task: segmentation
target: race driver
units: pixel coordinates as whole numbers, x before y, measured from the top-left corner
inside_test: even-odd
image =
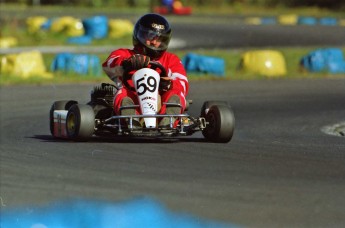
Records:
[[[113,51],[102,65],[104,71],[113,82],[117,85],[119,89],[115,95],[114,100],[114,110],[116,115],[130,115],[139,114],[139,110],[128,109],[120,111],[120,107],[129,105],[138,104],[138,100],[136,94],[127,87],[123,85],[123,75],[124,71],[132,71],[147,67],[150,61],[155,61],[163,65],[167,72],[167,77],[161,77],[159,88],[159,92],[161,99],[161,108],[158,114],[179,114],[183,112],[186,106],[186,97],[189,86],[186,71],[181,61],[176,55],[169,52],[167,50],[171,37],[172,31],[169,23],[162,15],[151,13],[143,16],[137,21],[134,27],[133,38],[133,49],[118,49]],[[166,117],[161,119],[159,126],[168,126],[170,123],[170,118]],[[165,107],[162,102],[173,103],[180,103],[182,108],[176,107]],[[133,121],[133,125],[141,125],[137,121]]]

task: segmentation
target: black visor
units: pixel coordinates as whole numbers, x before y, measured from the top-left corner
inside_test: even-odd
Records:
[[[166,34],[161,32],[158,29],[157,31],[155,30],[145,28],[141,26],[140,27],[137,32],[136,37],[139,41],[141,43],[147,47],[154,50],[166,50],[168,47],[170,41],[171,35],[171,33]],[[157,47],[151,45],[146,43],[147,41],[151,41],[153,40],[157,40],[155,41],[160,42],[160,45]]]

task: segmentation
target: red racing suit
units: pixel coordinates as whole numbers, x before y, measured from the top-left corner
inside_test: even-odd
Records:
[[[186,71],[180,59],[174,54],[168,52],[164,52],[164,53],[159,59],[155,60],[161,64],[167,71],[167,75],[172,81],[171,87],[168,91],[164,92],[160,91],[159,93],[161,97],[161,102],[167,102],[169,98],[173,95],[179,96],[182,108],[181,113],[183,112],[186,106],[186,97],[188,93],[189,85],[188,80],[186,75]],[[138,104],[139,102],[135,93],[122,85],[123,69],[121,65],[122,61],[137,53],[133,50],[129,49],[118,49],[113,51],[102,65],[104,71],[110,79],[114,81],[116,85],[120,88],[115,95],[114,100],[114,110],[117,115],[120,115],[119,108],[120,108],[122,99],[127,96],[133,100],[135,104]],[[159,114],[165,114],[166,107],[162,104]],[[137,109],[137,114],[139,114],[139,109]]]

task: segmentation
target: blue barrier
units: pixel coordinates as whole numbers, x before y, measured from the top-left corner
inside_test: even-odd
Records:
[[[328,17],[323,17],[325,18],[320,18],[319,21],[320,24],[323,25],[327,25],[334,26],[338,24],[338,22],[336,18]]]
[[[182,60],[182,62],[188,73],[189,72],[202,73],[218,75],[219,76],[224,76],[225,74],[225,63],[224,59],[220,58],[205,56],[189,53]]]
[[[161,2],[163,6],[173,7],[174,0],[162,0]]]
[[[302,57],[300,61],[300,65],[304,67],[307,70],[311,72],[316,72],[327,71],[331,73],[345,73],[345,61],[343,55],[342,50],[337,48],[329,48],[325,49],[318,49]]]
[[[297,23],[300,25],[313,25],[317,24],[317,19],[314,17],[299,17]]]
[[[42,24],[40,28],[43,30],[49,30],[51,27],[51,25],[53,21],[53,19],[48,19],[47,21]]]
[[[25,228],[34,227],[57,228],[66,228],[70,227],[77,228],[128,228],[133,227],[138,228],[142,227],[157,228],[211,228],[233,228],[238,226],[231,224],[227,224],[203,219],[183,213],[169,212],[163,205],[156,201],[149,198],[140,198],[129,201],[115,204],[110,202],[79,200],[74,200],[70,202],[57,202],[45,207],[24,208],[6,211],[2,210],[0,225],[1,228]]]
[[[329,62],[328,65],[329,72],[334,73],[345,73],[345,61],[335,61],[333,62]]]
[[[55,72],[56,71],[62,71],[67,73],[70,72],[74,72],[78,74],[85,75],[92,75],[97,76],[101,75],[101,65],[99,57],[95,55],[83,54],[61,53],[57,54],[53,61],[51,65],[51,71]]]
[[[261,24],[266,25],[278,24],[277,23],[277,19],[273,17],[265,17],[261,18]]]
[[[99,39],[106,38],[106,37],[108,34],[109,29],[108,22],[108,18],[105,16],[96,16],[82,20],[85,32],[85,35],[89,36],[95,39]]]

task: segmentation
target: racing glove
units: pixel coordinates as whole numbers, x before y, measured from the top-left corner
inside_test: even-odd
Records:
[[[166,78],[162,78],[164,77],[160,78],[159,89],[159,90],[164,92],[168,91],[171,87],[172,82],[170,79]]]
[[[136,70],[147,67],[150,61],[150,57],[144,55],[138,54],[136,54],[126,59],[122,62],[122,65],[125,71],[129,71]]]

